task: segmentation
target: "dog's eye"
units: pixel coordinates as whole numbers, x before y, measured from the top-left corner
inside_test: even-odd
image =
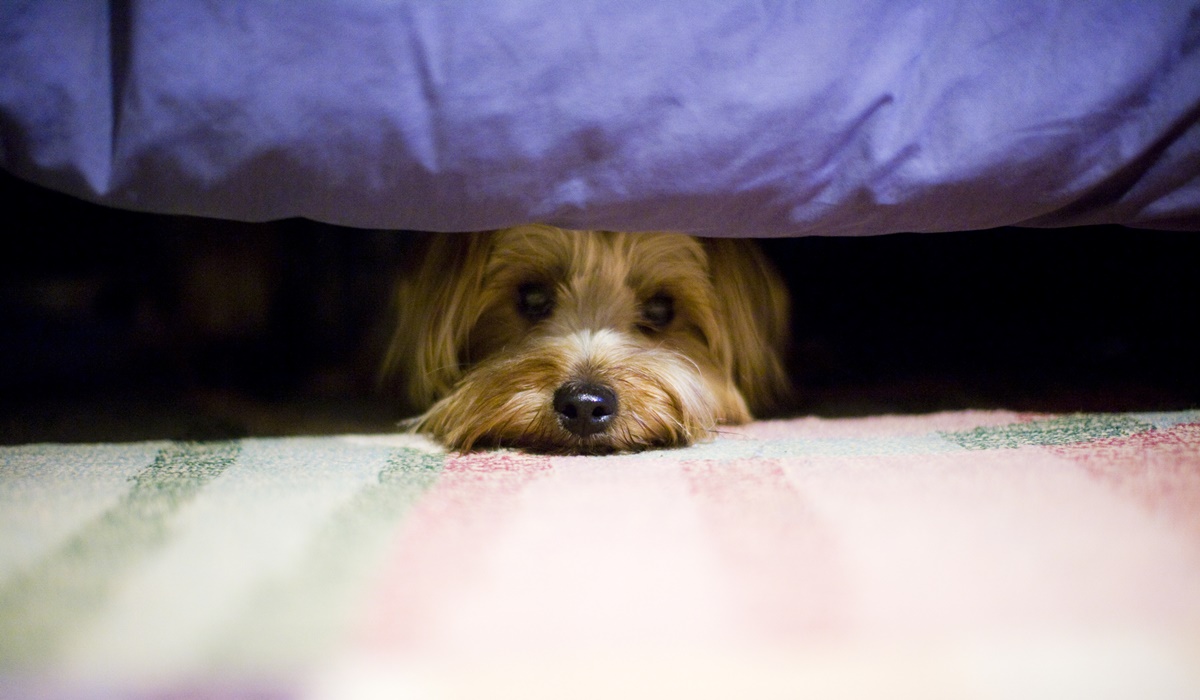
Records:
[[[672,321],[675,315],[673,298],[662,292],[651,297],[642,306],[642,317],[649,330],[662,330]]]
[[[555,301],[553,291],[548,285],[534,282],[523,284],[518,288],[517,303],[518,312],[527,319],[534,321],[543,319],[550,315],[553,309]]]

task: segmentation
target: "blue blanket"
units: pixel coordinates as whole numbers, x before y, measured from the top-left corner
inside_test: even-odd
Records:
[[[295,216],[354,226],[444,231],[488,229],[535,220],[571,228],[674,229],[708,235],[866,234],[973,229],[1007,225],[1056,226],[1106,223],[1185,229],[1200,229],[1200,2],[1175,0],[867,0],[792,2],[765,0],[549,1],[541,0],[262,2],[227,0],[142,3],[112,0],[10,0],[0,4],[0,167],[26,179],[114,207],[255,221]]]

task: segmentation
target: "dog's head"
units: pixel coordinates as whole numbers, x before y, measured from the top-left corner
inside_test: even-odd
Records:
[[[548,452],[593,453],[685,445],[708,436],[717,424],[749,421],[750,410],[768,407],[788,391],[779,353],[787,335],[787,299],[780,280],[754,246],[746,241],[694,238],[680,234],[564,231],[550,226],[531,225],[493,232],[435,236],[419,273],[400,287],[399,319],[384,374],[400,379],[416,409],[428,409],[414,424],[457,450],[481,446],[509,446]]]

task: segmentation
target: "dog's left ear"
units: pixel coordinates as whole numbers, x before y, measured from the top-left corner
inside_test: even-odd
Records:
[[[432,234],[419,269],[414,275],[403,278],[395,293],[394,311],[397,321],[391,343],[380,376],[381,388],[402,390],[407,396],[410,409],[423,410],[451,391],[464,372],[466,359],[465,352],[470,332],[481,312],[479,291],[492,237],[491,232]]]
[[[742,239],[703,239],[709,260],[710,273],[716,297],[715,301],[725,327],[725,334],[730,350],[733,379],[755,415],[768,414],[784,407],[792,396],[792,386],[784,366],[784,356],[789,338],[790,313],[788,293],[780,275],[754,242]]]

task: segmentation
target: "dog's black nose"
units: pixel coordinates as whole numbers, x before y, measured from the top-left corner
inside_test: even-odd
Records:
[[[581,437],[585,437],[603,432],[608,429],[617,411],[618,403],[615,393],[607,387],[601,385],[581,383],[568,383],[561,386],[554,394],[553,405],[561,423],[567,430]]]

